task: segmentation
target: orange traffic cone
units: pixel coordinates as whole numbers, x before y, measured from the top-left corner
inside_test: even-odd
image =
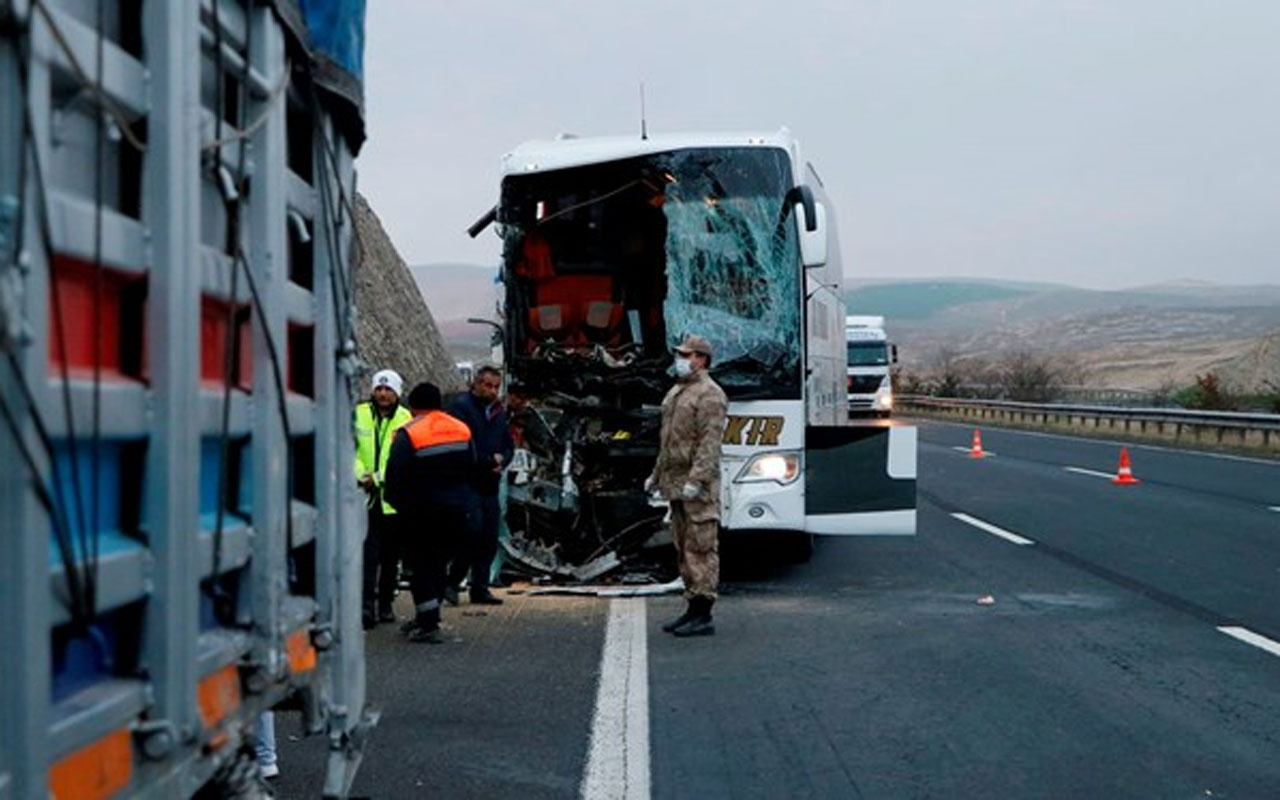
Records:
[[[982,446],[980,430],[975,428],[973,436],[972,443],[969,453],[970,458],[978,459],[983,458],[987,455]]]
[[[1133,476],[1132,471],[1130,458],[1127,447],[1122,447],[1120,454],[1118,473],[1112,480],[1113,484],[1124,485],[1137,484],[1141,482]]]

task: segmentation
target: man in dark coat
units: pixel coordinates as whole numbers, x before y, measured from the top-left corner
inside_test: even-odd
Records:
[[[456,398],[448,407],[448,413],[466,423],[471,432],[476,454],[476,467],[470,484],[472,492],[472,516],[469,539],[456,554],[449,573],[449,588],[445,596],[456,598],[456,588],[470,571],[470,598],[472,603],[494,605],[503,603],[489,589],[490,574],[498,546],[500,508],[499,499],[499,483],[512,456],[514,447],[507,418],[499,398],[502,382],[501,372],[493,366],[482,366],[477,371],[469,392]]]

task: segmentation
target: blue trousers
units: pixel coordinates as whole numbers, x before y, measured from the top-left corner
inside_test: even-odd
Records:
[[[479,495],[475,496],[467,532],[461,538],[449,571],[449,582],[453,587],[458,585],[470,573],[470,592],[473,596],[485,594],[489,590],[491,569],[498,549],[499,522],[501,514],[498,496],[494,495]]]

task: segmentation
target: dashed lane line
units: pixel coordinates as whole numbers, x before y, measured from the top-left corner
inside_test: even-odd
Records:
[[[971,448],[967,447],[954,446],[950,449],[967,454],[971,452]],[[984,450],[984,457],[993,457],[997,454],[991,451]]]
[[[1111,480],[1115,478],[1115,474],[1071,466],[1062,467],[1065,471],[1107,479]],[[1275,512],[1280,513],[1280,506],[1267,506],[1268,510]]]
[[[1115,478],[1115,474],[1071,466],[1062,467],[1065,471],[1097,477],[1111,480]],[[1267,506],[1268,510],[1275,512],[1280,513],[1280,506]]]
[[[1126,446],[1133,450],[1142,450],[1164,452],[1273,467],[1280,467],[1279,460],[1216,452],[1192,450],[1174,447],[1169,447],[1126,440],[1065,435],[1025,430],[994,425],[985,426],[999,430],[1004,434],[1054,439],[1079,443],[1093,443],[1114,446]],[[956,427],[971,429],[974,425],[940,420],[923,420],[930,425]],[[922,427],[916,422],[917,427]]]
[[[649,707],[648,696],[646,606],[644,598],[615,598],[610,601],[609,614],[601,660],[601,670],[591,732],[588,760],[584,772],[581,790],[583,800],[649,800],[651,793]]]
[[[1034,545],[1034,541],[963,513],[956,512],[951,514],[953,518],[1010,542],[1021,546]]]
[[[1271,639],[1256,633],[1247,628],[1236,626],[1221,626],[1216,629],[1227,635],[1259,648],[1276,656],[1280,656],[1280,642]]]
[[[1071,466],[1062,467],[1065,471],[1092,476],[1108,479],[1113,479],[1115,474]]]
[[[1046,545],[1043,552],[1064,562],[1085,570],[1118,585],[1138,592],[1160,603],[1206,621],[1215,615],[1210,610],[1146,584],[1087,561],[1065,551]],[[1280,658],[1280,642],[1241,626],[1214,624],[1216,630]],[[949,512],[951,517],[1001,538],[1020,545],[1035,545],[1033,541],[961,512]],[[1107,474],[1081,470],[1077,470],[1110,478]],[[1280,512],[1280,506],[1270,506],[1270,510]]]

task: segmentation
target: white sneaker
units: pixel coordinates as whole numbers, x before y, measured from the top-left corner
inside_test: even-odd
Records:
[[[280,773],[279,766],[275,763],[269,763],[271,764],[260,765],[261,776],[265,779],[272,779],[278,777]]]

